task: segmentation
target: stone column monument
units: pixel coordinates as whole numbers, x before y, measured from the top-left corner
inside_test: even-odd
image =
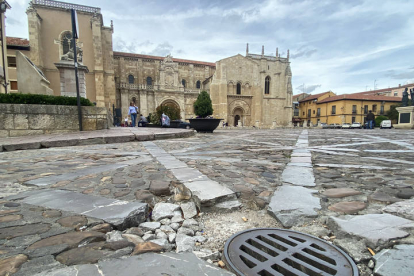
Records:
[[[402,103],[403,107],[398,107],[395,109],[399,112],[398,123],[398,124],[393,126],[397,129],[414,129],[414,107],[413,105],[409,106],[408,103],[408,92],[406,87],[403,93]],[[411,103],[412,105],[414,101],[413,97],[414,95],[414,91],[410,90],[411,98]]]
[[[76,91],[75,68],[73,60],[74,56],[73,49],[70,49],[68,53],[62,56],[60,62],[54,64],[58,68],[60,75],[60,84],[61,96],[77,97]],[[88,67],[80,63],[82,60],[82,49],[77,46],[78,60],[78,71],[79,89],[80,97],[86,98],[86,79],[85,74],[89,72]]]

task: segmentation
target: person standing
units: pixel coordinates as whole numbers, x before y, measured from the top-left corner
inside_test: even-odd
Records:
[[[373,114],[371,110],[369,110],[369,112],[366,118],[367,120],[367,129],[373,129],[373,124],[375,119],[375,115]]]
[[[135,126],[137,115],[137,108],[133,102],[130,102],[130,104],[128,114],[129,115],[131,116],[132,126],[132,127],[136,127]]]

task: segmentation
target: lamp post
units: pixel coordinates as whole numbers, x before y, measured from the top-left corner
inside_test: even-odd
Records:
[[[77,57],[76,40],[79,36],[78,33],[78,29],[77,14],[75,9],[71,9],[72,30],[73,47],[74,55],[74,56],[75,78],[76,82],[77,104],[78,108],[79,131],[82,131],[82,112],[80,102],[79,84],[78,75],[78,66]]]
[[[7,72],[6,71],[6,63],[4,51],[8,49],[5,46],[5,42],[4,37],[5,39],[4,31],[4,27],[5,27],[3,23],[4,14],[9,7],[10,9],[10,7],[7,2],[4,1],[0,3],[0,25],[1,23],[0,30],[1,44],[2,48],[3,74],[4,81],[3,85],[5,89],[5,94],[8,94],[8,84],[6,76]]]

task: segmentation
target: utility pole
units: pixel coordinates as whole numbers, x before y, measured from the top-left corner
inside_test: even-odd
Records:
[[[82,111],[80,101],[79,85],[78,74],[78,70],[77,51],[76,47],[77,45],[75,40],[79,38],[78,31],[79,31],[77,18],[77,14],[75,9],[71,9],[72,29],[72,37],[74,44],[73,42],[74,60],[75,73],[76,89],[77,97],[78,115],[79,127],[79,131],[82,131]]]
[[[375,78],[374,83],[374,89],[372,90],[376,90],[376,82],[377,80]]]

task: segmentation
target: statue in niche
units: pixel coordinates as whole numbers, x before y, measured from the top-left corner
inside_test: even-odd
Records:
[[[407,106],[408,104],[408,91],[407,93],[408,88],[405,88],[405,89],[402,95],[403,95],[402,98],[402,106]]]
[[[74,60],[74,51],[73,47],[69,49],[69,50],[66,54],[62,55],[61,60],[65,60],[72,61]],[[83,49],[78,46],[76,46],[77,56],[77,60],[78,62],[82,62],[83,56]]]
[[[169,56],[168,54],[164,60],[164,62],[169,62],[167,63],[173,62],[172,57],[169,53]]]
[[[414,106],[414,88],[412,89],[410,89],[411,101],[411,106]]]

